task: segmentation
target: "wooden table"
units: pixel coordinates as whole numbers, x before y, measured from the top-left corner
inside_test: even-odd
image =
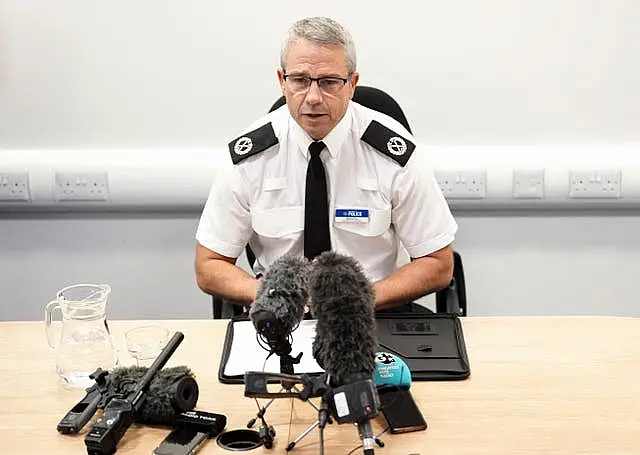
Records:
[[[462,319],[472,374],[470,380],[454,382],[422,382],[413,384],[412,392],[429,424],[427,431],[401,435],[383,434],[384,447],[375,449],[377,454],[405,455],[409,454],[442,455],[461,454],[604,454],[609,455],[640,454],[640,319],[605,317],[495,317]],[[58,421],[85,393],[64,385],[55,374],[54,353],[47,347],[43,323],[27,322],[0,322],[0,454],[86,454],[83,438],[88,426],[77,436],[59,435],[55,428]],[[172,329],[184,332],[185,339],[167,365],[186,364],[194,370],[200,387],[199,409],[224,414],[228,417],[227,429],[243,428],[256,411],[255,401],[243,396],[243,385],[225,385],[218,382],[217,373],[226,321],[203,320],[199,321],[153,321]],[[268,411],[268,423],[275,426],[277,433],[273,450],[261,448],[248,453],[284,454],[287,443],[315,421],[316,414],[309,405],[298,400],[279,399]],[[118,454],[149,454],[169,432],[165,429],[133,425],[118,447]],[[332,424],[325,429],[326,454],[346,454],[359,445],[357,430],[351,425]],[[111,331],[118,348],[122,365],[133,364],[124,346],[124,332],[143,321],[110,321]],[[319,454],[316,430],[296,445],[291,454]],[[215,441],[210,441],[198,452],[204,454],[231,453],[220,448]],[[375,433],[385,428],[382,416],[374,420]]]

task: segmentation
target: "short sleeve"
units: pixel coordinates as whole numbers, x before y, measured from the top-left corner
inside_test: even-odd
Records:
[[[197,241],[203,246],[219,254],[229,257],[237,258],[243,251],[251,235],[251,222],[248,198],[248,186],[245,182],[241,172],[237,165],[230,168],[221,169],[216,176],[201,216],[196,234]]]
[[[425,256],[434,252],[452,243],[458,228],[447,202],[438,185],[432,168],[424,157],[423,152],[418,146],[407,164],[400,170],[394,179],[392,193],[392,223],[399,237],[410,256],[414,258]]]

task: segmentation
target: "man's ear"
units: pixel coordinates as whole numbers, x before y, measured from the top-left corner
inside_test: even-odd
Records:
[[[279,82],[282,92],[283,95],[285,95],[285,91],[284,86],[285,82],[284,75],[284,71],[280,68],[277,69],[277,74]]]
[[[358,72],[354,72],[351,76],[350,81],[349,79],[350,88],[352,92],[351,98],[353,98],[354,92],[356,87],[359,80],[359,74]]]

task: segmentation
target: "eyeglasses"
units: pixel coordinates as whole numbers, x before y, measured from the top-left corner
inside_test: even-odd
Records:
[[[293,92],[298,93],[308,91],[313,81],[317,82],[319,88],[325,93],[331,95],[337,95],[344,86],[348,82],[349,78],[329,77],[313,78],[305,75],[295,74],[284,74],[283,78]]]

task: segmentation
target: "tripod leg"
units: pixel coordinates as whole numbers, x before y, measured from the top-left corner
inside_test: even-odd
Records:
[[[316,420],[312,425],[305,430],[298,436],[287,446],[286,451],[290,451],[295,447],[296,443],[303,439],[305,437],[319,425],[319,420]]]
[[[259,408],[259,412],[257,413],[256,417],[251,419],[247,424],[247,428],[251,428],[256,422],[258,418],[262,418],[270,406],[275,400],[275,398],[273,398],[263,407]],[[280,393],[281,393],[288,390],[287,388],[283,387],[282,387],[279,392]],[[312,403],[312,404],[315,408],[315,404]],[[294,389],[298,392],[298,390],[296,390],[294,385]]]
[[[310,400],[306,400],[307,403],[311,406],[317,411],[319,411],[320,410],[318,406],[312,401]],[[300,393],[302,391],[299,389],[294,385],[293,388],[297,393]]]
[[[252,418],[247,424],[247,428],[251,428],[256,422],[258,418],[262,418],[268,409],[271,404],[275,401],[275,398],[272,398],[264,407],[260,407],[256,417]]]

